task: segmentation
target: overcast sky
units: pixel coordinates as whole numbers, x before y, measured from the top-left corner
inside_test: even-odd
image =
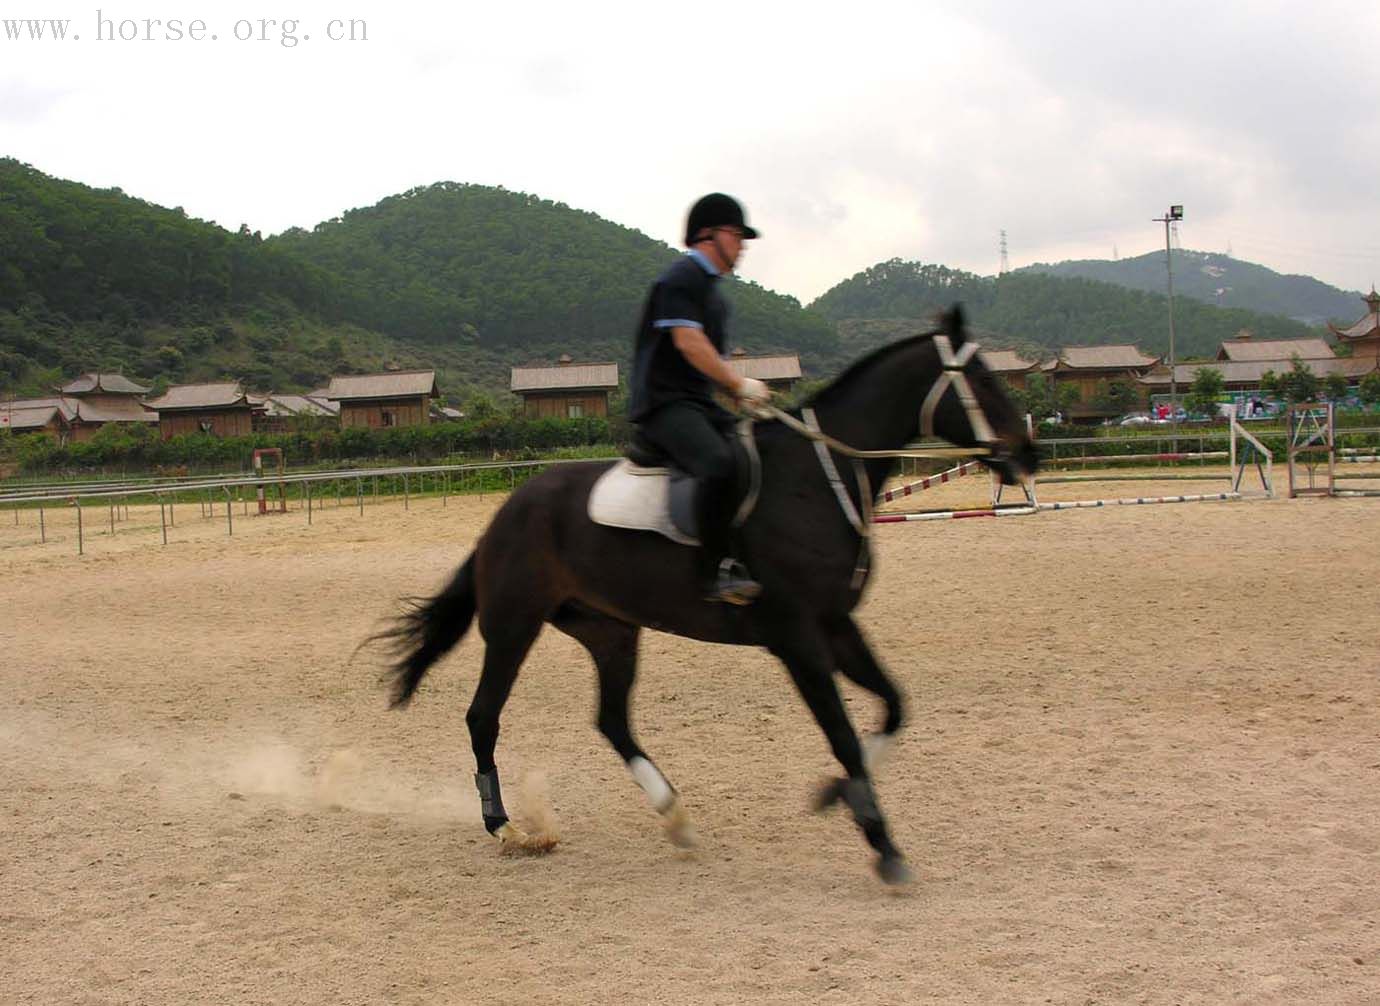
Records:
[[[406,0],[179,2],[132,0],[99,4],[110,34],[125,19],[205,19],[205,39],[98,40],[97,6],[58,0],[3,0],[0,18],[68,18],[77,41],[8,40],[0,23],[0,151],[54,175],[139,196],[233,228],[243,223],[266,234],[315,223],[413,186],[443,180],[499,185],[562,201],[676,244],[685,210],[697,195],[717,188],[740,196],[765,239],[751,246],[741,274],[807,302],[838,281],[892,256],[996,273],[1000,230],[1007,230],[1011,266],[1076,257],[1125,257],[1163,248],[1163,227],[1150,221],[1173,202],[1185,205],[1181,247],[1221,252],[1357,290],[1380,280],[1380,6],[1372,2],[983,2],[710,4],[599,3],[420,4]],[[362,19],[368,40],[327,40],[331,20]],[[297,19],[297,45],[283,45],[278,25],[261,41],[259,18]]]

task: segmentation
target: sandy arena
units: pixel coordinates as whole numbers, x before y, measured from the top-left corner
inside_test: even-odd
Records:
[[[504,719],[498,759],[517,818],[556,821],[562,844],[544,859],[502,858],[482,830],[463,715],[483,652],[476,634],[432,673],[410,711],[387,712],[373,655],[351,653],[402,595],[431,592],[464,557],[499,498],[322,509],[308,528],[303,515],[204,521],[188,506],[167,548],[138,507],[111,538],[99,510],[88,515],[86,556],[77,557],[70,513],[52,515],[43,547],[31,514],[0,532],[0,1003],[71,1004],[1042,1003],[1362,1004],[1380,1002],[1380,606],[1380,500],[1311,500],[1154,506],[878,527],[877,571],[859,620],[909,698],[910,727],[878,778],[880,799],[920,881],[900,894],[881,888],[860,835],[842,812],[811,816],[806,801],[835,764],[785,675],[768,654],[645,634],[634,718],[642,741],[686,799],[701,838],[694,854],[678,853],[594,725],[594,670],[576,643],[548,630],[529,659]],[[1051,486],[1046,499],[1219,491],[1218,482]],[[925,493],[923,506],[975,505],[985,488],[977,479]],[[849,690],[855,722],[877,723],[879,706]]]

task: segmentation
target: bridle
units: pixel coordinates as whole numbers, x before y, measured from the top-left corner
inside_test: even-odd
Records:
[[[812,442],[827,480],[846,518],[860,536],[859,552],[851,585],[857,591],[865,581],[869,566],[867,545],[872,517],[872,493],[863,460],[871,458],[983,456],[991,460],[1004,459],[1007,453],[995,435],[965,373],[965,367],[973,360],[979,349],[977,342],[968,341],[955,353],[949,335],[937,333],[932,337],[943,369],[921,405],[919,429],[923,439],[935,438],[933,422],[939,403],[950,388],[954,390],[967,415],[973,438],[981,446],[973,448],[903,448],[892,450],[859,450],[841,442],[823,432],[812,408],[801,408],[802,421],[770,405],[759,418],[774,418]],[[855,507],[831,455],[831,451],[852,459],[862,508]],[[751,422],[745,421],[745,432],[750,430]],[[739,511],[739,523],[746,513]],[[749,431],[745,439],[752,440]]]
[[[952,388],[958,396],[967,416],[976,447],[923,447],[886,450],[859,450],[841,442],[823,432],[815,421],[811,410],[802,409],[803,422],[773,406],[767,406],[756,418],[778,420],[797,433],[838,454],[855,459],[882,458],[919,458],[986,457],[992,460],[1004,459],[1007,455],[972,389],[964,369],[979,351],[979,344],[969,340],[955,353],[948,335],[937,333],[932,336],[943,369],[920,407],[919,430],[922,439],[939,439],[934,432],[934,416],[944,395]]]
[[[933,338],[943,369],[921,406],[919,427],[922,438],[934,438],[933,419],[939,403],[951,386],[954,390],[967,414],[974,440],[987,446],[988,452],[993,453],[998,442],[964,372],[968,362],[974,358],[979,348],[976,342],[968,341],[955,353],[948,335],[937,334]]]

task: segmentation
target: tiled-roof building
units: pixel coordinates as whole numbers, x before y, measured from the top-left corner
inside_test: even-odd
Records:
[[[219,437],[247,436],[251,434],[254,405],[240,384],[233,381],[170,386],[161,397],[145,402],[149,408],[157,410],[161,437],[166,440],[175,436],[200,432]]]
[[[1132,344],[1103,346],[1068,347],[1061,349],[1057,358],[1041,366],[1041,371],[1055,381],[1073,383],[1078,389],[1078,399],[1069,409],[1070,419],[1089,421],[1114,416],[1118,410],[1099,400],[1102,391],[1115,381],[1120,381],[1139,391],[1142,386],[1137,381],[1160,362],[1159,358],[1146,355]]]
[[[1367,313],[1351,326],[1343,329],[1329,324],[1329,327],[1342,345],[1350,346],[1353,358],[1363,358],[1380,359],[1380,294],[1373,288],[1369,295],[1363,298],[1367,308]]]
[[[148,427],[158,425],[158,413],[142,405],[139,397],[150,390],[117,374],[90,373],[82,375],[56,389],[56,395],[0,404],[12,415],[7,419],[0,419],[0,428],[9,428],[17,432],[43,430],[63,441],[81,442],[89,439],[106,424],[128,424]],[[40,423],[35,410],[41,410],[45,418]],[[22,417],[15,416],[20,411],[27,413]],[[49,414],[55,408],[56,415]]]
[[[8,431],[17,434],[44,433],[61,442],[65,442],[70,434],[72,413],[67,412],[58,399],[33,399],[29,400],[0,401],[0,431]]]
[[[1259,389],[1262,376],[1269,370],[1281,375],[1291,370],[1293,359],[1271,360],[1191,362],[1176,364],[1173,373],[1179,395],[1186,394],[1200,369],[1214,369],[1223,375],[1225,391],[1254,391]],[[1312,372],[1322,378],[1339,373],[1352,385],[1368,374],[1380,370],[1379,361],[1373,358],[1332,357],[1324,359],[1306,359],[1302,361]],[[1170,391],[1170,377],[1168,367],[1162,365],[1139,379],[1156,394]]]
[[[525,415],[539,417],[577,418],[587,416],[607,416],[609,411],[609,395],[619,384],[618,363],[576,363],[567,355],[561,355],[556,366],[529,366],[511,368],[510,390],[522,399]]]
[[[389,371],[382,374],[334,376],[323,397],[338,404],[341,428],[364,427],[372,429],[425,425],[430,421],[429,400],[439,397],[434,370]]]
[[[1312,338],[1285,340],[1256,340],[1245,334],[1221,343],[1217,356],[1217,360],[1239,362],[1291,360],[1295,355],[1306,361],[1332,359],[1336,356],[1331,346],[1323,338]]]
[[[1028,375],[1038,370],[1040,366],[1039,362],[1026,359],[1016,352],[1007,350],[980,350],[979,356],[990,371],[1007,382],[1012,388],[1021,389],[1025,388]]]
[[[271,393],[263,397],[261,408],[254,409],[253,422],[255,432],[286,432],[300,428],[305,424],[338,421],[340,407],[338,403],[311,395]]]
[[[729,366],[740,376],[764,381],[773,392],[789,392],[801,378],[802,374],[798,354],[783,354],[751,356],[741,349],[735,349],[728,359]]]

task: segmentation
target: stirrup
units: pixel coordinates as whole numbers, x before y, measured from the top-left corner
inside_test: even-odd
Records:
[[[725,558],[719,565],[716,580],[706,596],[706,600],[742,606],[751,604],[761,595],[762,589],[761,584],[750,578],[746,569],[742,564],[731,558]]]

